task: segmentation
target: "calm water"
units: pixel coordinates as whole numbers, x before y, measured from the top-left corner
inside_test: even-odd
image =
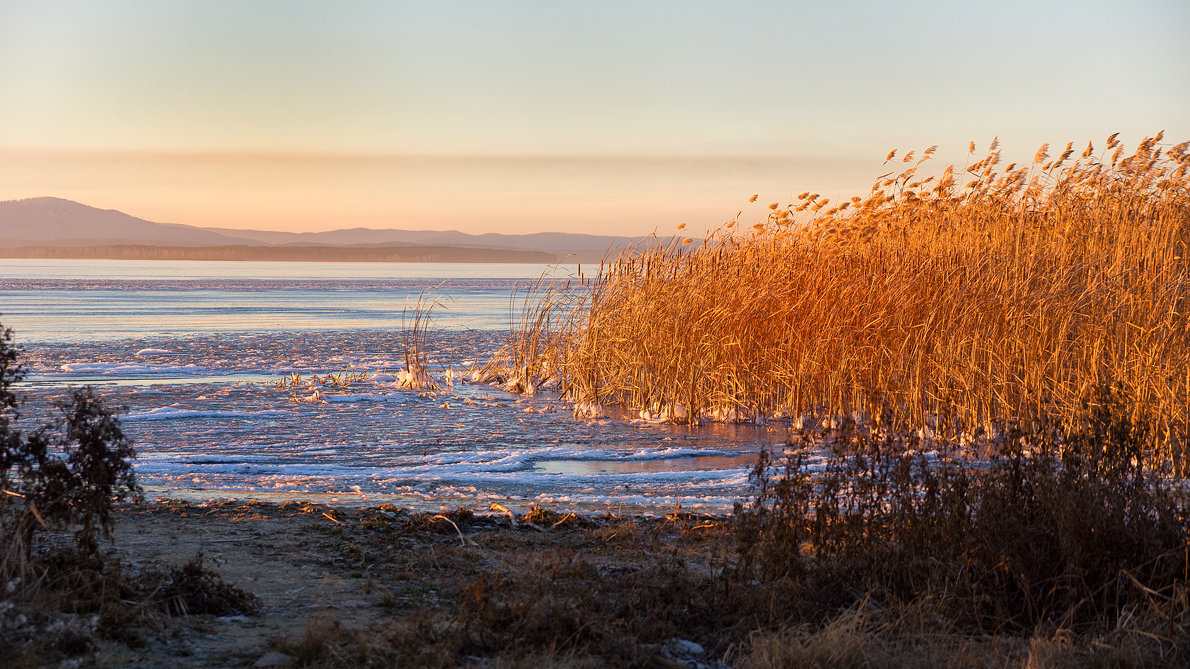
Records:
[[[784,439],[783,428],[717,425],[697,429],[622,420],[577,420],[558,396],[519,397],[492,386],[440,381],[441,390],[425,394],[397,388],[391,375],[403,367],[403,310],[421,297],[442,301],[427,341],[434,376],[488,359],[510,328],[510,295],[545,271],[563,279],[576,268],[486,264],[288,263],[1,260],[0,269],[0,322],[14,329],[32,373],[26,383],[28,415],[44,418],[51,402],[79,383],[97,385],[109,403],[124,407],[123,424],[139,450],[137,471],[148,491],[162,496],[304,499],[357,504],[391,503],[428,508],[461,504],[479,508],[495,500],[518,508],[533,503],[584,509],[616,506],[665,512],[680,501],[683,507],[725,511],[746,492],[746,473],[759,444]],[[368,374],[346,388],[307,384],[311,375],[346,370]],[[293,374],[303,376],[298,386],[277,383]]]
[[[483,264],[314,263],[62,260],[0,260],[0,308],[5,324],[17,330],[22,342],[94,341],[157,336],[182,337],[212,333],[400,328],[405,307],[414,305],[421,296],[440,299],[434,325],[444,329],[508,329],[510,291],[544,273],[564,277],[577,270],[572,266],[547,267],[531,265]]]

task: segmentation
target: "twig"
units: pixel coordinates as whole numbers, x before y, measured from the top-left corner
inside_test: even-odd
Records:
[[[576,520],[577,516],[574,512],[568,513],[559,520],[552,524],[550,528],[555,528],[569,520]]]
[[[32,502],[29,502],[29,509],[44,529],[48,531],[48,527],[46,523]]]
[[[444,520],[452,525],[458,534],[458,535],[463,546],[478,546],[479,544],[472,540],[464,536],[457,524],[444,515],[439,514],[432,517],[434,519],[440,519]]]
[[[494,502],[490,504],[490,509],[496,511],[506,514],[510,522],[510,527],[515,527],[516,522],[513,514],[510,509],[498,503]]]

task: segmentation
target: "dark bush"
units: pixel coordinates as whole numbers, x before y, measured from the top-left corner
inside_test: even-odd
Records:
[[[112,526],[111,514],[116,501],[141,495],[132,465],[135,451],[112,413],[88,387],[73,391],[69,400],[58,405],[61,415],[55,425],[57,437],[54,450],[62,455],[47,455],[45,440],[39,437],[27,440],[34,467],[21,472],[26,479],[24,492],[29,500],[42,506],[44,518],[64,525],[78,523],[82,526],[76,534],[78,548],[85,554],[98,555],[96,532],[110,538]]]
[[[203,614],[220,616],[257,614],[262,609],[261,604],[257,597],[250,593],[227,583],[217,574],[204,566],[201,552],[185,564],[172,569],[164,578],[158,596],[167,613],[174,615]]]
[[[25,370],[18,360],[19,351],[12,343],[12,330],[0,326],[0,488],[10,493],[10,474],[20,449],[21,440],[19,432],[12,428],[18,417],[19,398],[13,386],[24,378]],[[13,499],[11,494],[0,494],[0,510]]]
[[[82,555],[99,558],[97,532],[110,537],[113,505],[118,500],[140,495],[132,464],[136,452],[121,430],[118,420],[89,387],[72,391],[69,399],[57,405],[60,415],[55,421],[28,434],[22,433],[14,428],[21,402],[12,387],[25,376],[25,369],[18,363],[18,349],[13,346],[11,330],[0,328],[0,481],[4,492],[0,510],[4,517],[4,534],[10,539],[17,538],[26,552],[31,549],[33,534],[39,527],[81,525],[76,534],[76,545]]]
[[[985,460],[951,460],[943,454],[914,455],[912,439],[897,443],[860,437],[860,448],[832,456],[820,471],[810,471],[801,453],[792,449],[782,462],[763,452],[752,477],[756,488],[751,504],[737,506],[734,521],[744,577],[787,588],[790,602],[811,594],[829,610],[837,611],[865,597],[905,604],[929,600],[955,623],[975,633],[994,633],[1010,627],[1026,633],[1040,625],[1113,625],[1141,606],[1168,605],[1169,627],[1190,630],[1190,612],[1185,605],[1190,506],[1186,493],[1161,473],[1143,466],[1151,435],[1143,418],[1132,415],[1130,402],[1119,388],[1104,386],[1092,396],[1080,421],[1064,427],[1038,420],[1009,431],[1001,452]]]

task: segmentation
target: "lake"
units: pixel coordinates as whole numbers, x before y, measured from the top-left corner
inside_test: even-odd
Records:
[[[676,507],[726,513],[747,492],[747,472],[761,444],[783,441],[785,427],[713,424],[697,428],[628,420],[583,420],[572,417],[569,403],[547,392],[526,398],[489,385],[440,381],[440,392],[423,393],[397,388],[388,374],[402,369],[405,309],[421,298],[440,301],[427,340],[430,370],[436,377],[481,363],[499,348],[510,328],[514,291],[546,273],[563,281],[578,268],[485,264],[198,262],[194,261],[0,260],[0,322],[14,330],[31,373],[24,385],[29,419],[42,420],[71,386],[93,384],[110,405],[122,407],[121,421],[138,450],[137,474],[150,495],[181,498],[302,499],[338,504],[391,504],[432,509],[462,505],[482,509],[494,501],[519,509],[535,504],[575,510],[625,509],[662,513]],[[344,371],[364,372],[369,377],[348,386],[323,390],[282,381]]]

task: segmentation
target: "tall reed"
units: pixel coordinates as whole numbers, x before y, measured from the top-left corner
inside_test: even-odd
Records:
[[[1090,144],[1079,154],[1071,143],[1053,159],[1043,145],[1030,164],[1002,166],[998,141],[965,167],[947,166],[939,175],[921,175],[922,165],[936,149],[886,158],[896,168],[879,178],[868,193],[837,204],[808,191],[788,204],[773,203],[753,227],[740,230],[740,216],[694,245],[687,239],[639,248],[603,265],[583,293],[584,309],[569,307],[565,342],[555,339],[549,353],[563,384],[577,401],[589,399],[680,420],[774,416],[856,419],[876,429],[922,429],[946,435],[992,436],[1023,416],[1045,416],[1071,424],[1094,388],[1117,383],[1134,399],[1134,419],[1154,425],[1159,459],[1185,470],[1190,422],[1190,257],[1190,155],[1187,141],[1165,149],[1160,132],[1127,154],[1113,134],[1101,152]]]
[[[424,290],[412,306],[407,300],[402,313],[401,338],[404,350],[405,369],[398,373],[398,386],[418,390],[425,389],[436,390],[440,389],[427,371],[426,356],[426,337],[434,318],[433,311],[444,306],[442,298],[429,298]]]
[[[565,363],[563,357],[573,336],[580,314],[585,307],[586,283],[581,278],[555,279],[542,275],[523,285],[515,285],[510,295],[509,312],[509,337],[504,346],[480,369],[473,371],[472,379],[478,381],[497,381],[511,391],[532,395],[540,387],[553,388],[559,384],[559,370]]]

